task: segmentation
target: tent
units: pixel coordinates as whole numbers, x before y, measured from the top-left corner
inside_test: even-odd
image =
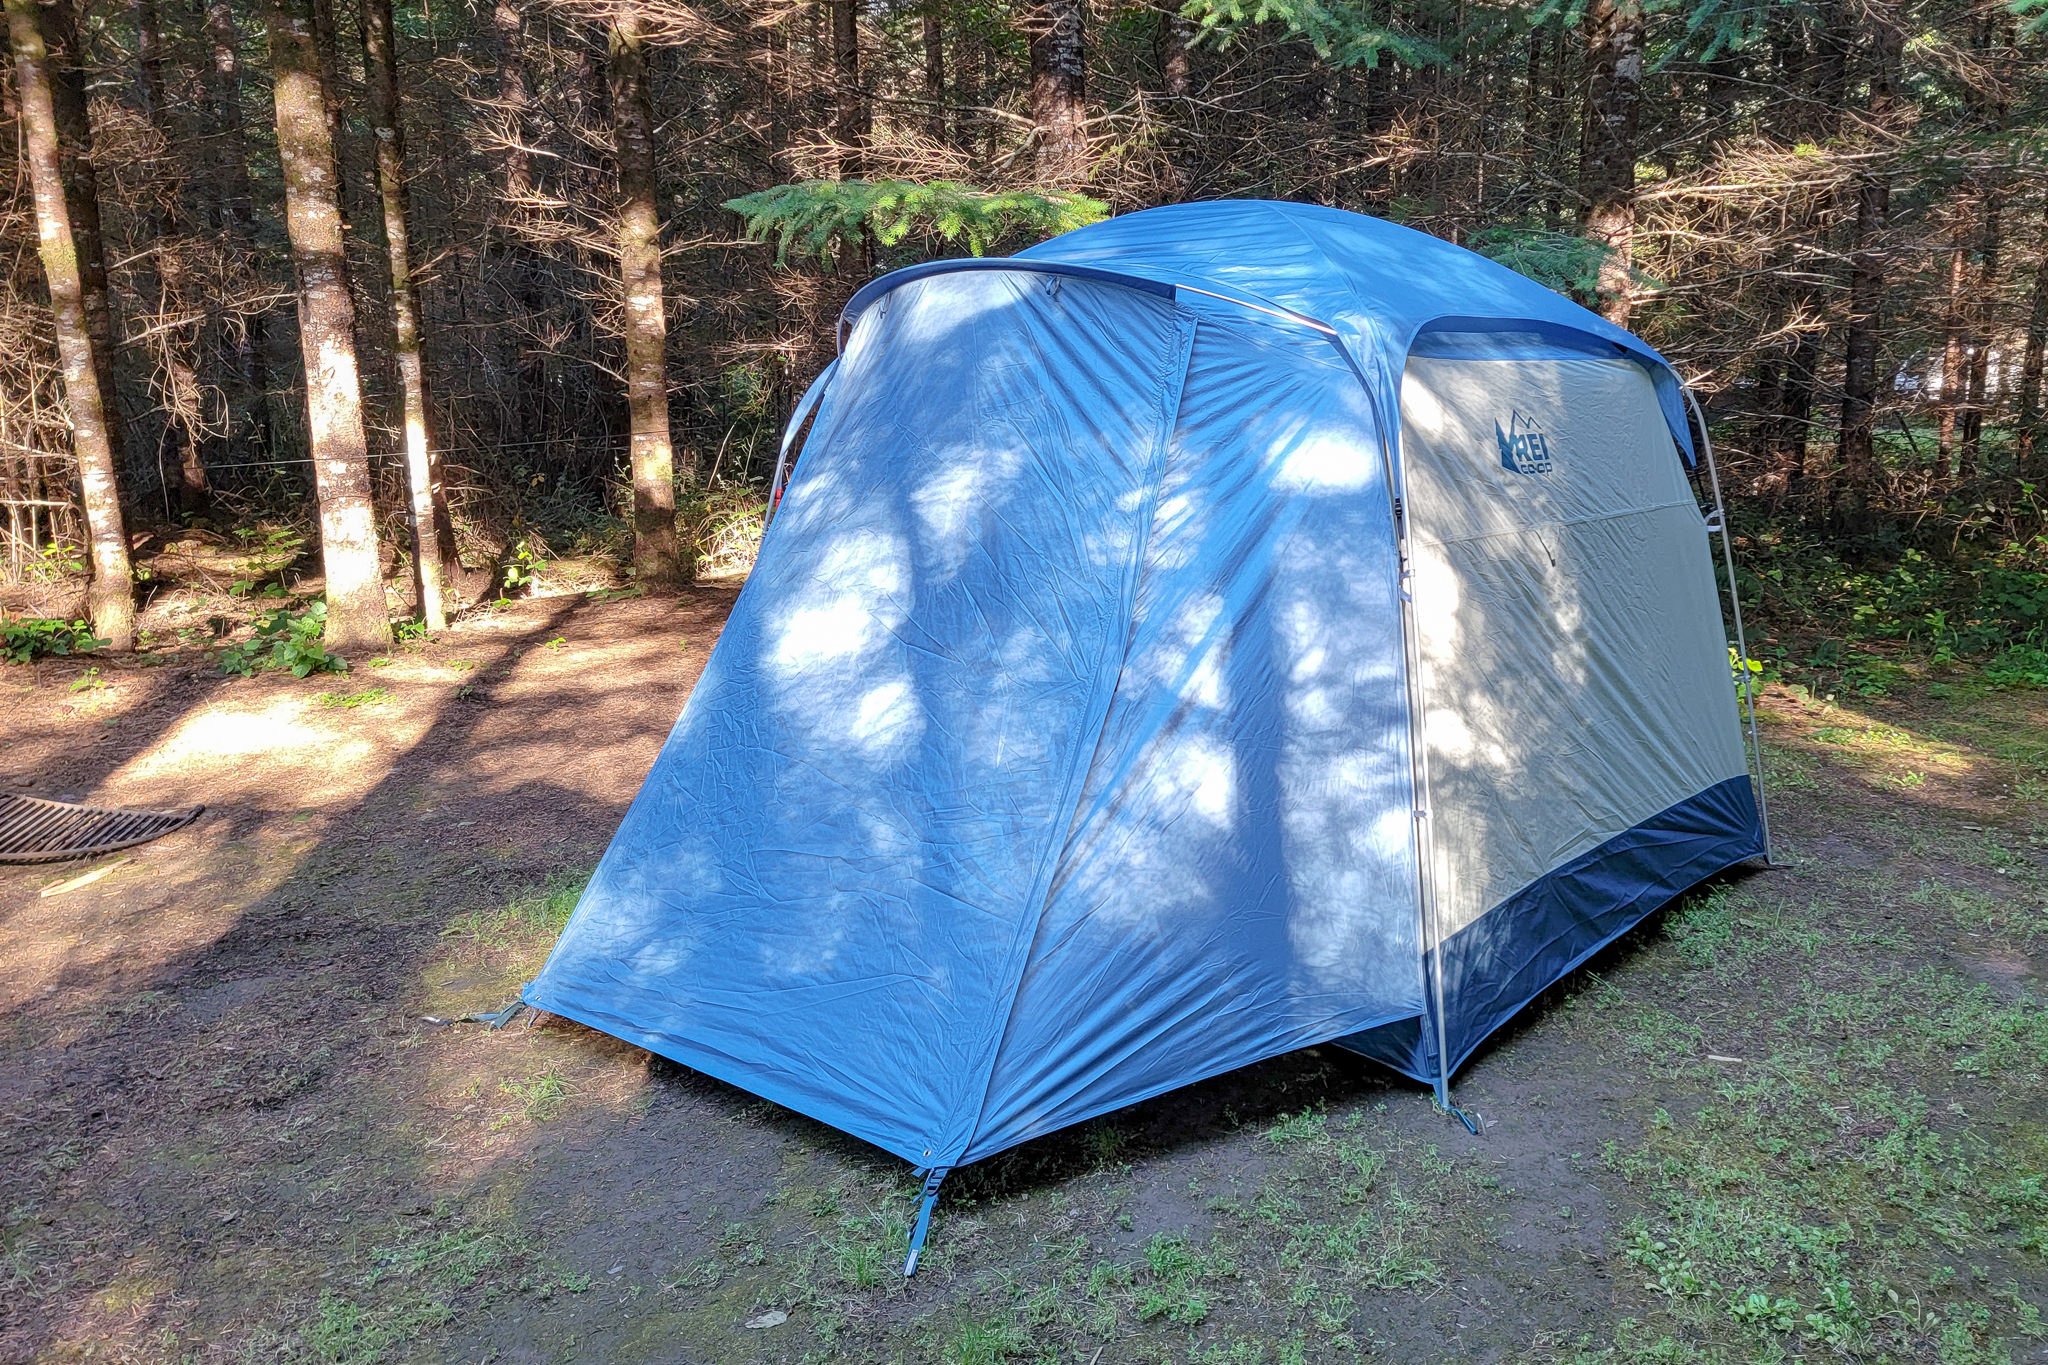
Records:
[[[552,955],[523,998],[856,1135],[930,1172],[917,1241],[945,1171],[1065,1126],[1293,1049],[1336,1042],[1438,1088],[1486,1036],[1566,972],[1690,884],[1766,850],[1731,680],[1706,518],[1687,479],[1696,441],[1673,369],[1632,335],[1479,255],[1385,222],[1309,205],[1230,200],[1114,217],[1005,259],[934,261],[869,282],[844,310],[840,352],[790,424],[809,432],[755,566],[705,670]]]

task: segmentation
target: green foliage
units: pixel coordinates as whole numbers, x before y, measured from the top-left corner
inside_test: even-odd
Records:
[[[332,709],[350,710],[379,705],[390,698],[390,691],[381,685],[367,688],[351,692],[329,692],[321,694],[319,701],[320,705]]]
[[[1982,551],[1963,546],[1944,558],[1910,546],[1895,556],[1862,562],[1847,561],[1833,543],[1765,535],[1753,539],[1742,589],[1746,600],[1761,599],[1778,623],[1820,634],[1806,654],[1805,664],[1820,673],[1827,690],[1870,696],[1885,695],[1903,681],[1907,672],[1897,659],[1875,656],[1868,646],[1881,645],[1885,654],[1914,654],[1929,665],[1980,662],[1984,681],[1999,687],[2048,686],[2048,540],[2009,542]]]
[[[11,663],[27,663],[39,657],[59,657],[89,652],[105,647],[110,641],[95,636],[86,621],[31,618],[0,622],[0,658]]]
[[[775,242],[777,264],[787,265],[791,253],[829,260],[841,243],[868,234],[887,247],[913,238],[928,246],[962,246],[978,257],[1004,239],[1050,237],[1108,217],[1110,207],[1101,201],[1076,193],[1022,190],[986,192],[953,181],[836,181],[818,180],[781,185],[730,200],[724,206],[741,215],[749,240]]]
[[[1392,27],[1389,15],[1354,0],[1185,0],[1180,14],[1197,25],[1201,36],[1225,47],[1247,28],[1274,23],[1309,44],[1321,58],[1336,68],[1362,67],[1372,70],[1389,57],[1413,67],[1447,64],[1450,58],[1439,46],[1416,35]]]
[[[566,1104],[567,1088],[561,1077],[553,1071],[547,1071],[523,1081],[509,1080],[500,1083],[500,1091],[519,1100],[526,1118],[534,1122],[545,1122],[558,1116]]]
[[[321,643],[327,608],[323,599],[294,614],[287,606],[274,609],[258,620],[252,640],[224,648],[216,659],[223,673],[247,677],[264,670],[287,670],[300,679],[314,672],[346,672],[349,666],[344,659],[327,651]]]
[[[1744,695],[1750,686],[1761,684],[1764,679],[1765,667],[1763,662],[1752,657],[1746,658],[1730,645],[1728,654],[1733,684],[1738,695]]]
[[[1751,1291],[1743,1299],[1730,1301],[1728,1312],[1736,1321],[1778,1332],[1789,1332],[1795,1324],[1801,1305],[1794,1299]]]
[[[537,583],[539,573],[546,568],[550,549],[545,540],[536,534],[530,533],[516,539],[508,550],[502,572],[502,586],[506,595],[531,590]]]
[[[1583,298],[1596,293],[1599,272],[1610,251],[1606,244],[1571,233],[1538,228],[1499,225],[1478,230],[1465,239],[1465,246],[1553,290]]]
[[[984,1321],[971,1321],[963,1325],[950,1345],[945,1357],[950,1365],[998,1365],[1026,1352],[1030,1347],[1029,1338],[1015,1325],[1006,1320],[998,1318]]]

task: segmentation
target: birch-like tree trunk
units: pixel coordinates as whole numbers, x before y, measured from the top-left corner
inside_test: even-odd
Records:
[[[387,648],[390,638],[370,480],[355,332],[355,314],[344,251],[344,231],[321,59],[315,47],[311,14],[305,0],[267,0],[278,151],[284,184],[286,225],[297,280],[299,328],[306,383],[309,451],[314,470],[327,598],[326,644],[335,651]]]
[[[413,274],[405,173],[405,147],[399,107],[398,78],[391,0],[361,0],[361,21],[365,58],[367,107],[374,143],[377,178],[390,275],[394,365],[400,391],[417,605],[426,628],[437,632],[447,624],[449,587],[456,553],[440,455],[433,445],[420,333],[419,304]]]
[[[55,87],[57,79],[46,34],[45,7],[34,0],[5,0],[22,126],[23,150],[35,203],[39,253],[47,281],[74,452],[77,461],[91,556],[88,608],[94,632],[119,651],[134,648],[134,606],[131,563],[116,471],[111,388],[88,307],[88,291],[65,180]],[[95,192],[89,144],[70,147],[75,192]],[[63,27],[68,16],[56,15],[57,24]]]
[[[618,242],[622,290],[633,488],[634,570],[638,580],[651,586],[672,586],[687,580],[690,570],[682,555],[676,525],[675,474],[666,373],[666,318],[647,55],[638,14],[623,8],[609,33],[609,75],[618,181]]]

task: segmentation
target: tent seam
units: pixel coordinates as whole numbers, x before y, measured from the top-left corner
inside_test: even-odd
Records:
[[[1123,637],[1116,654],[1117,665],[1095,719],[1096,738],[1085,761],[1076,761],[1065,785],[1068,824],[1057,840],[1049,840],[1043,870],[1034,879],[1035,904],[1028,927],[1021,925],[1009,953],[1014,965],[1008,972],[1008,1002],[999,1026],[991,1031],[982,1062],[978,1097],[973,1097],[973,1119],[956,1152],[943,1151],[947,1132],[956,1128],[975,1092],[965,1091],[942,1132],[934,1137],[931,1159],[942,1164],[960,1165],[987,1110],[994,1072],[1015,1016],[1031,946],[1036,941],[1085,784],[1107,726],[1129,651],[1145,551],[1149,545],[1165,468],[1166,452],[1177,419],[1198,324],[1197,315],[1177,302],[1167,301],[1172,314],[1172,335],[1160,373],[1159,424],[1153,447],[1158,456],[1158,466],[1145,492],[1143,532],[1138,536],[1122,601]]]

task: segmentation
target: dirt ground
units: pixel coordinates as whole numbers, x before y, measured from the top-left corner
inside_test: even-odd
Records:
[[[916,1186],[898,1162],[816,1124],[561,1021],[500,1031],[424,1020],[508,1004],[543,956],[701,668],[734,593],[706,587],[672,600],[575,594],[505,605],[339,676],[224,678],[196,644],[149,665],[69,660],[0,668],[0,790],[144,806],[207,804],[191,829],[97,862],[0,870],[0,1360],[952,1361],[1646,1360],[2048,1361],[2048,700],[1947,676],[1892,699],[1832,701],[1774,688],[1766,724],[1781,870],[1730,876],[1694,893],[1550,994],[1471,1063],[1458,1094],[1486,1123],[1472,1139],[1413,1085],[1330,1049],[1279,1059],[1033,1143],[953,1177],[916,1279],[897,1276]]]

